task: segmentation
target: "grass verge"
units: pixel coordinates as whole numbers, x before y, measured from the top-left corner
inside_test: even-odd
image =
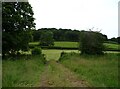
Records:
[[[118,80],[119,82],[118,77],[118,55],[120,58],[120,54],[113,54],[113,53],[102,55],[104,56],[94,56],[82,55],[74,53],[70,54],[71,53],[67,54],[69,53],[65,54],[63,55],[65,56],[62,56],[61,62],[64,66],[68,68],[72,71],[76,73],[79,77],[87,81],[92,85],[90,86],[97,87],[118,87]]]
[[[1,72],[3,72],[2,76],[3,74],[2,79],[2,86],[5,87],[36,87],[40,85],[40,77],[41,77],[40,75],[41,73],[44,69],[44,65],[42,61],[43,57],[41,56],[22,56],[15,59],[16,58],[10,58],[10,57],[5,60],[2,61],[3,71]]]

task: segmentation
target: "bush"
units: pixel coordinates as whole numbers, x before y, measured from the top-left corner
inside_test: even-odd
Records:
[[[91,55],[98,54],[103,54],[104,47],[103,44],[103,37],[101,33],[89,31],[90,32],[85,32],[81,35],[80,39],[80,43],[81,43],[79,47],[80,50],[81,48],[81,54],[93,54]]]
[[[42,49],[37,47],[35,47],[32,51],[32,55],[41,55],[42,53]]]

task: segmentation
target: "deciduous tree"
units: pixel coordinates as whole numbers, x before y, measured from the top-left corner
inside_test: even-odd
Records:
[[[34,28],[35,25],[33,15],[35,13],[33,13],[31,5],[27,2],[3,2],[2,5],[2,51],[3,55],[8,54],[15,54],[20,50],[27,50],[28,46],[28,42],[30,41],[31,37],[31,29]]]

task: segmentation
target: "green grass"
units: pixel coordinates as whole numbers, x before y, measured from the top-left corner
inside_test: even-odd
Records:
[[[79,53],[79,51],[77,50],[65,50],[51,49],[42,49],[42,54],[46,54],[45,55],[47,61],[54,60],[58,60],[60,56],[61,52],[64,52],[62,51],[67,52],[74,52]],[[24,52],[20,51],[20,53],[25,54],[29,55],[28,54],[30,55],[31,53],[31,48],[29,51]]]
[[[73,48],[77,48],[78,47],[78,43],[76,42],[55,42],[55,45],[53,46],[58,47],[64,47]]]
[[[118,54],[117,54],[109,53],[111,54],[106,54],[103,56],[87,56],[89,55],[80,56],[80,54],[76,54],[72,55],[71,54],[67,54],[63,57],[61,62],[64,66],[68,68],[72,71],[76,73],[79,76],[80,80],[81,78],[86,81],[88,81],[88,84],[89,82],[91,86],[98,87],[117,87],[118,85]],[[120,54],[119,55],[120,57]]]
[[[104,56],[88,56],[88,55],[83,55],[83,56],[80,56],[80,54],[78,54],[79,52],[78,50],[50,50],[50,49],[42,50],[42,54],[45,54],[46,55],[46,58],[49,62],[50,60],[58,60],[60,56],[60,54],[63,51],[68,53],[62,59],[61,63],[60,63],[61,65],[63,64],[65,67],[68,68],[68,70],[70,69],[71,70],[71,72],[75,72],[76,75],[79,76],[79,78],[84,80],[87,81],[91,86],[95,86],[95,87],[108,87],[111,86],[111,87],[114,87],[117,86],[117,82],[118,82],[118,53],[109,53],[110,54],[104,55]],[[3,64],[3,75],[2,82],[3,82],[2,85],[3,87],[39,87],[40,86],[40,82],[42,77],[44,76],[42,74],[43,71],[47,70],[45,69],[45,65],[43,64],[42,59],[44,58],[42,56],[21,56],[21,57],[17,57],[16,59],[18,59],[18,60],[15,60],[15,58],[11,58],[11,57],[7,58],[7,60],[3,60],[2,64]],[[53,65],[54,63],[53,64],[50,64],[51,67],[52,67],[52,70],[54,70],[55,71],[53,77],[50,78],[51,79],[51,81],[58,81],[58,83],[55,83],[57,87],[62,82],[57,80],[58,80],[61,80],[62,77],[59,78],[59,76],[56,75],[55,74],[61,74],[61,76],[63,76],[65,71],[62,71],[62,69],[61,69],[61,73],[60,73],[60,71],[56,71],[59,70],[59,68],[63,68],[59,66],[59,68],[57,67],[57,65]],[[27,52],[25,54],[30,54],[30,51],[28,53]],[[64,84],[64,80],[62,84]],[[49,68],[50,71],[51,68]],[[52,75],[50,74],[51,77]],[[56,76],[55,78],[54,75]],[[75,52],[74,54],[73,52]],[[58,80],[56,78],[58,78]],[[53,69],[56,68],[56,69]],[[66,83],[67,83],[67,80]],[[24,54],[24,52],[23,53]],[[66,74],[67,75],[67,73]]]
[[[116,44],[108,43],[104,43],[105,47],[108,49],[118,49],[120,46],[120,45]]]
[[[44,50],[46,49],[42,50],[42,53],[46,55],[46,59],[47,61],[52,60],[58,60],[60,56],[61,52],[64,52],[62,51],[67,52],[77,52],[78,53],[80,51],[76,50],[61,50],[49,49]]]
[[[2,73],[3,71],[2,82],[2,86],[5,87],[36,87],[40,85],[40,77],[42,76],[40,76],[42,72],[44,69],[44,65],[42,61],[40,60],[44,58],[43,57],[37,56],[30,56],[32,57],[28,56],[30,57],[24,56],[16,58],[16,61],[14,57],[14,59],[9,57],[9,58],[6,59],[8,60],[3,60],[2,62],[3,66],[3,70]]]
[[[64,47],[73,48],[77,48],[78,47],[78,43],[76,42],[54,42],[54,46],[57,47]],[[39,45],[39,42],[30,42],[29,44],[30,46],[34,46]]]
[[[30,42],[29,45],[38,45],[40,43],[38,42]]]
[[[85,82],[81,84],[82,81],[79,79],[78,79],[76,75],[67,68],[62,65],[63,64],[57,63],[58,62],[51,60],[53,61],[49,61],[48,65],[46,66],[46,70],[44,70],[44,72],[42,74],[43,76],[41,80],[41,86],[48,87],[80,87],[87,86],[87,84]]]
[[[77,48],[78,46],[78,42],[54,42],[54,47],[59,47],[72,48]],[[104,44],[107,50],[108,49],[113,49],[117,50],[118,48],[119,46],[120,48],[120,45],[116,44],[108,43],[104,43]],[[39,42],[30,42],[29,45],[31,46],[35,46],[39,44]]]

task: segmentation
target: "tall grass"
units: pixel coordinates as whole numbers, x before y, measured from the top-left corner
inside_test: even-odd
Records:
[[[8,57],[7,60],[3,60],[3,71],[2,82],[2,86],[5,87],[36,87],[40,85],[40,79],[41,75],[40,77],[42,71],[44,70],[44,65],[42,61],[43,57],[41,56],[33,56],[29,57],[23,56],[24,57],[20,57],[16,59],[12,58],[9,61]]]
[[[114,54],[110,53],[112,54],[106,54],[103,56],[92,56],[84,55],[76,54],[72,55],[70,54],[66,54],[66,56],[62,57],[62,64],[68,68],[72,71],[76,73],[78,76],[84,80],[88,81],[91,85],[91,86],[98,87],[117,87],[118,85],[118,57],[119,55],[120,58],[120,54],[118,55],[118,54]]]

